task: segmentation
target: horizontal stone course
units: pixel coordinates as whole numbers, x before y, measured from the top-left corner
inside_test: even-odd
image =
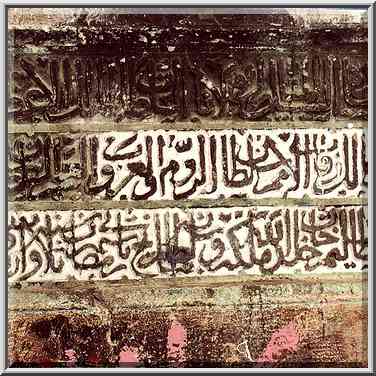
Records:
[[[194,288],[188,280],[176,282],[176,287],[168,286],[172,281],[159,285],[150,281],[140,284],[137,289],[125,283],[112,286],[107,283],[96,283],[89,287],[85,284],[76,285],[68,283],[59,287],[52,285],[32,286],[10,290],[10,321],[11,339],[10,358],[15,366],[21,366],[23,362],[42,364],[108,366],[204,366],[280,367],[289,364],[295,367],[310,365],[314,367],[365,367],[367,363],[367,341],[363,341],[366,331],[365,321],[367,316],[366,279],[361,274],[339,275],[323,275],[310,280],[306,278],[262,278],[244,277],[240,280],[233,277],[223,277],[219,279],[196,279]],[[271,346],[278,339],[282,346]]]
[[[231,130],[165,131],[109,132],[81,135],[64,133],[60,134],[9,135],[9,201],[40,201],[44,200],[63,201],[105,200],[138,201],[205,199],[212,200],[237,198],[242,199],[277,198],[345,199],[349,198],[366,197],[368,181],[367,135],[365,130],[359,129],[324,130],[318,129],[261,130],[241,129]]]
[[[360,206],[328,207],[256,207],[172,209],[131,209],[44,211],[10,212],[8,228],[9,255],[8,273],[10,281],[55,281],[73,279],[83,280],[98,279],[138,279],[162,276],[169,277],[211,275],[267,274],[280,273],[304,273],[338,271],[360,271],[367,268],[367,247],[368,243],[367,222],[367,208]]]

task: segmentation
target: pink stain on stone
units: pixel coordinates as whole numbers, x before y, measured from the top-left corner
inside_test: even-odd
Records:
[[[119,363],[122,364],[130,364],[137,363],[139,362],[138,358],[138,354],[137,351],[130,348],[120,352],[119,357]]]
[[[264,351],[258,360],[258,362],[274,362],[278,361],[284,351],[291,352],[296,350],[298,346],[299,340],[299,336],[293,322],[273,333],[271,339],[266,347]]]
[[[76,352],[72,349],[67,349],[69,350],[65,350],[65,356],[67,360],[66,361],[67,366],[73,366],[76,362],[77,361]]]
[[[186,343],[187,337],[187,333],[185,327],[180,323],[174,319],[168,332],[168,358],[181,362],[185,360],[185,354],[184,347]]]

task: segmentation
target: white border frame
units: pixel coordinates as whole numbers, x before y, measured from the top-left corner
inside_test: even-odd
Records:
[[[3,84],[1,94],[2,100],[0,110],[3,115],[3,131],[2,135],[4,148],[3,160],[0,165],[1,173],[7,183],[7,89],[5,84],[7,77],[7,38],[6,7],[14,6],[35,7],[64,7],[68,8],[103,7],[138,7],[137,12],[149,11],[152,6],[154,12],[166,13],[166,9],[157,8],[176,6],[168,11],[182,12],[182,7],[194,8],[199,7],[201,12],[205,12],[205,8],[212,13],[214,7],[222,7],[222,9],[214,9],[215,13],[224,13],[224,6],[228,12],[239,12],[240,6],[251,7],[300,8],[325,8],[329,7],[344,8],[368,8],[368,58],[369,76],[368,110],[369,114],[368,125],[368,148],[369,176],[368,211],[368,221],[369,257],[368,284],[368,368],[282,368],[278,369],[262,368],[158,368],[154,369],[140,368],[25,368],[7,368],[7,286],[7,249],[6,245],[7,233],[7,209],[2,211],[1,220],[2,237],[3,241],[1,269],[4,277],[1,281],[1,300],[3,309],[1,313],[0,342],[0,373],[48,373],[52,372],[61,373],[100,373],[104,370],[108,373],[188,373],[196,372],[209,373],[259,373],[320,373],[324,372],[333,373],[373,373],[374,367],[373,351],[374,329],[373,321],[374,305],[373,276],[375,261],[373,254],[373,185],[374,181],[373,166],[373,157],[374,133],[372,128],[374,116],[373,106],[373,86],[375,78],[373,74],[374,52],[373,46],[375,7],[374,3],[367,1],[332,1],[328,4],[326,0],[312,1],[307,3],[291,0],[287,2],[278,2],[270,0],[258,1],[254,3],[244,0],[237,0],[235,4],[217,0],[203,3],[198,0],[186,1],[180,4],[175,1],[165,0],[162,4],[152,0],[146,1],[142,0],[132,3],[119,0],[113,0],[108,4],[95,0],[81,0],[78,5],[74,0],[59,1],[55,0],[26,1],[18,0],[0,0],[0,15],[3,27],[0,32],[1,36],[0,46],[3,52],[1,61],[3,66],[1,73]],[[7,184],[0,184],[4,208],[8,207],[7,194]]]

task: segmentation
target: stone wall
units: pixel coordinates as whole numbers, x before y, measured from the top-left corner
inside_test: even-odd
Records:
[[[35,366],[250,367],[367,367],[367,194],[368,32],[366,11],[266,10],[221,14],[205,11],[182,14],[140,13],[118,9],[21,9],[8,9],[9,108],[8,117],[9,213],[8,217],[9,337],[9,367]]]

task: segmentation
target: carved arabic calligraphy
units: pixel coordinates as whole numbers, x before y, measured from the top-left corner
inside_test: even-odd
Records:
[[[360,129],[334,131],[316,130],[273,131],[269,130],[181,131],[150,131],[107,133],[84,135],[18,135],[9,140],[9,197],[11,201],[30,200],[78,200],[88,198],[122,200],[175,200],[201,198],[214,199],[235,197],[254,198],[261,197],[288,198],[302,198],[305,194],[314,197],[355,197],[367,194],[367,153],[365,133]]]
[[[368,85],[367,55],[320,54],[301,52],[273,55],[256,51],[200,54],[194,53],[135,53],[128,56],[73,56],[69,55],[55,56],[16,56],[11,76],[12,84],[9,91],[10,107],[8,111],[9,117],[17,123],[35,123],[43,121],[51,123],[62,122],[76,118],[91,118],[95,116],[117,122],[141,121],[151,118],[163,122],[229,119],[248,121],[269,120],[326,121],[330,119],[367,119]]]
[[[109,279],[181,276],[237,274],[241,271],[250,274],[264,274],[300,271],[304,273],[339,271],[357,271],[367,267],[367,207],[325,207],[323,208],[279,207],[192,209],[133,209],[122,210],[19,212],[10,213],[8,240],[9,247],[8,264],[10,281],[32,281],[78,279]]]

